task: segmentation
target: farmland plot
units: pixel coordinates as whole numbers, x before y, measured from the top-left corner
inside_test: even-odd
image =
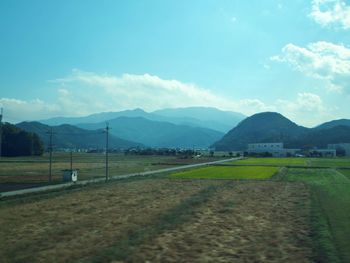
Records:
[[[0,228],[0,257],[7,262],[67,262],[90,257],[99,253],[112,246],[120,240],[127,240],[132,232],[138,229],[145,229],[167,210],[177,206],[192,195],[207,187],[206,183],[188,184],[166,180],[133,180],[106,186],[94,187],[81,191],[73,191],[60,195],[44,196],[38,200],[29,200],[25,202],[14,203],[10,201],[0,205],[0,224],[5,227]]]
[[[39,184],[48,182],[49,166],[49,160],[48,156],[36,156],[34,157],[2,158],[0,162],[0,183],[4,185],[13,184]],[[178,156],[126,156],[122,154],[110,154],[109,161],[109,171],[110,175],[121,175],[131,173],[150,171],[154,170],[182,165],[212,161],[218,159],[206,158],[195,159],[191,158],[183,159]],[[105,155],[101,154],[79,153],[73,153],[73,169],[78,169],[78,180],[91,179],[105,176]],[[55,183],[62,182],[62,170],[66,169],[70,169],[70,153],[54,153],[52,167],[52,179]],[[2,188],[0,184],[0,190],[1,192]]]

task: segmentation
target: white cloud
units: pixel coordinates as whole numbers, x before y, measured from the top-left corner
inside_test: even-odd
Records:
[[[52,117],[53,116],[58,113],[61,113],[57,105],[47,103],[39,99],[27,101],[17,99],[9,98],[0,98],[0,106],[4,108],[4,117],[3,121],[14,122],[18,122],[24,120],[32,120]]]
[[[38,99],[30,101],[0,98],[0,106],[5,107],[5,121],[17,122],[25,120],[37,120],[60,116],[81,116],[104,111],[117,111],[137,108],[141,108],[147,111],[151,111],[163,108],[174,107],[203,106],[215,107],[220,109],[240,112],[249,115],[265,111],[275,111],[280,112],[298,123],[304,125],[312,126],[331,119],[330,110],[324,104],[322,100],[318,95],[310,93],[300,93],[295,100],[277,100],[269,104],[257,99],[251,98],[235,100],[218,95],[207,89],[203,89],[194,84],[184,83],[177,80],[166,80],[154,75],[147,74],[141,75],[125,74],[121,76],[117,76],[74,70],[69,76],[52,81],[53,85],[57,86],[57,100],[51,104]]]
[[[321,80],[329,91],[335,91],[339,92],[344,91],[350,92],[350,49],[342,45],[338,45],[327,42],[321,41],[319,42],[311,43],[305,47],[300,47],[291,43],[284,46],[280,55],[271,57],[271,60],[280,62],[284,62],[290,65],[294,69],[306,75],[306,76]]]
[[[117,111],[137,108],[141,108],[147,111],[151,111],[164,108],[198,106],[216,107],[225,110],[231,110],[243,113],[249,115],[259,111],[273,110],[274,108],[257,99],[232,100],[223,96],[218,95],[207,89],[201,88],[194,84],[181,82],[177,80],[168,80],[149,74],[138,75],[130,74],[125,74],[118,76],[81,71],[75,69],[69,76],[51,81],[49,82],[57,87],[57,100],[52,103],[45,102],[39,99],[27,101],[8,98],[0,98],[0,105],[6,109],[5,121],[16,122],[27,120],[37,120],[59,116],[82,116],[98,112],[109,111]]]
[[[288,100],[276,100],[276,106],[279,110],[279,112],[293,120],[296,120],[298,124],[302,124],[309,127],[315,126],[329,120],[337,118],[334,114],[335,109],[326,106],[320,96],[316,94],[305,92],[301,92],[303,93],[298,93],[297,97],[294,101]]]
[[[207,89],[201,88],[194,84],[181,82],[177,80],[166,80],[154,75],[146,74],[141,75],[125,74],[121,76],[115,76],[106,74],[102,75],[94,73],[76,70],[68,77],[54,80],[62,85],[68,85],[74,87],[76,93],[84,92],[84,94],[90,94],[97,101],[102,101],[107,102],[105,106],[107,110],[120,110],[138,107],[151,111],[163,108],[172,107],[205,106],[209,106],[248,113],[254,110],[263,110],[271,108],[258,100],[242,100],[234,101],[214,93]],[[96,105],[93,101],[89,105]]]
[[[350,6],[346,4],[346,1],[342,0],[312,0],[312,6],[310,16],[313,19],[318,23],[323,26],[328,26],[332,25],[339,26],[344,29],[350,29]]]

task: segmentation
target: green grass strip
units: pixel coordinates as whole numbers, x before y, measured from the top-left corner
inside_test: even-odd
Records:
[[[300,181],[309,185],[311,192],[311,218],[312,236],[314,247],[316,253],[315,262],[350,262],[350,185],[350,179],[336,170],[328,169],[298,169],[294,168],[288,170],[287,174],[280,180],[295,181]]]

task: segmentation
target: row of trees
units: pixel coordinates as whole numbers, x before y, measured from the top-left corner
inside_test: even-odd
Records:
[[[174,156],[191,156],[200,154],[200,152],[188,149],[181,149],[161,148],[131,148],[133,149],[128,149],[124,151],[125,156],[126,155],[155,155]]]
[[[2,156],[12,157],[17,156],[40,155],[42,155],[44,151],[44,146],[42,142],[38,136],[34,133],[29,133],[23,130],[18,128],[15,126],[8,123],[2,123],[0,128],[2,132]]]

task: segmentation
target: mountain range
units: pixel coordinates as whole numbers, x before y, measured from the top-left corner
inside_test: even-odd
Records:
[[[199,127],[206,128],[218,131],[222,133],[226,133],[246,117],[242,114],[230,111],[224,111],[209,107],[188,107],[186,108],[175,108],[159,110],[149,113],[141,109],[128,110],[117,112],[108,112],[98,113],[82,117],[58,117],[39,121],[42,123],[49,125],[54,125],[69,124],[73,125],[97,123],[105,122],[120,117],[132,117],[130,118],[140,117],[148,120],[160,122],[166,122],[178,125],[184,125],[194,127]]]
[[[324,147],[331,143],[335,143],[350,142],[350,120],[337,120],[325,123],[313,128],[308,128],[300,126],[278,113],[272,112],[266,112],[253,115],[245,119],[227,133],[223,138],[211,146],[217,150],[245,150],[248,143],[273,142],[283,142],[286,148],[301,148]]]
[[[106,127],[106,122],[108,122],[111,129],[110,131],[112,135],[130,142],[135,142],[150,147],[185,148],[206,148],[222,137],[226,132],[239,123],[245,116],[239,113],[228,111],[222,111],[215,108],[205,107],[190,107],[186,108],[164,109],[149,113],[141,109],[128,110],[117,112],[104,112],[82,117],[58,117],[40,121],[43,124],[56,126],[63,125],[73,125],[85,130],[99,130]]]
[[[151,147],[184,148],[203,148],[212,147],[218,150],[245,150],[248,143],[267,142],[283,142],[287,148],[302,148],[325,147],[330,143],[350,142],[350,120],[344,119],[331,121],[312,128],[308,128],[298,125],[277,112],[266,112],[255,114],[246,118],[238,113],[203,107],[191,107],[189,108],[165,109],[149,113],[139,109],[116,112],[105,112],[82,117],[62,117],[43,120],[44,124],[37,122],[26,122],[18,124],[18,127],[30,132],[36,132],[46,144],[48,136],[46,132],[52,127],[54,128],[57,145],[63,148],[75,147],[82,148],[94,148],[104,147],[105,141],[102,131],[106,126],[106,122],[109,123],[111,138],[111,147],[126,148],[138,146]]]

